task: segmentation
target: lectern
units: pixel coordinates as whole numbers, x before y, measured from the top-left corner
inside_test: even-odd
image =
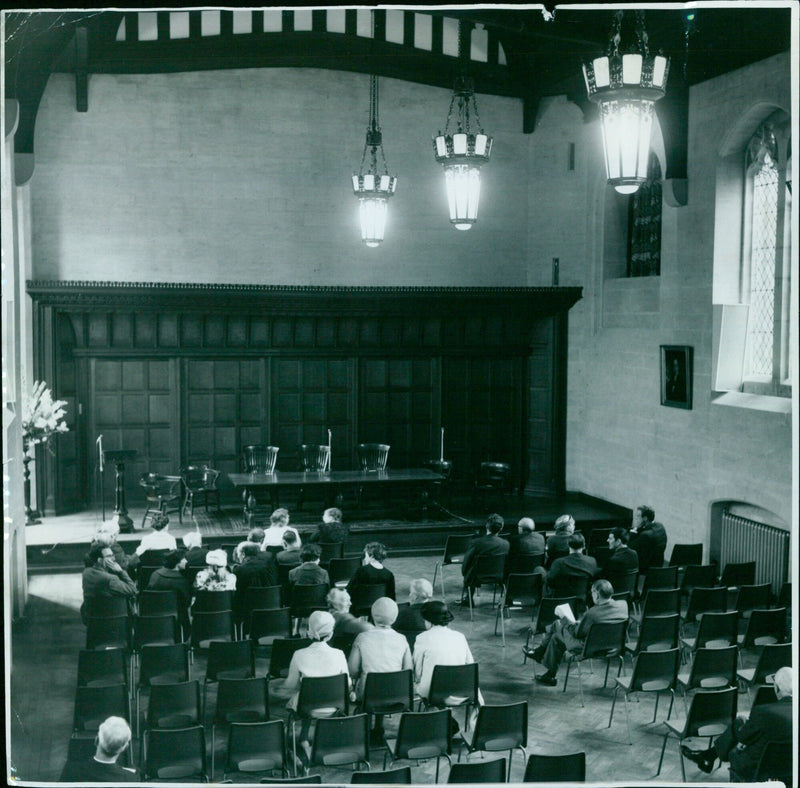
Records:
[[[125,462],[134,459],[138,452],[134,450],[107,450],[103,452],[104,462],[115,463],[115,507],[113,520],[119,527],[120,533],[131,533],[133,529],[133,521],[128,515],[125,500],[124,477]]]

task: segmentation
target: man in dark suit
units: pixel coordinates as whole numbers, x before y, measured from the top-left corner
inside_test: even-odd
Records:
[[[742,715],[717,739],[711,748],[697,752],[682,744],[681,750],[683,755],[697,764],[703,772],[709,773],[713,770],[716,759],[730,762],[732,771],[740,781],[749,782],[754,781],[757,766],[768,743],[774,741],[785,742],[787,770],[791,772],[793,741],[793,712],[792,705],[793,685],[792,668],[783,666],[775,673],[774,684],[777,701],[753,707],[747,720]]]
[[[610,553],[603,570],[603,575],[607,577],[614,575],[622,574],[639,569],[639,561],[638,554],[628,546],[629,533],[624,527],[614,527],[608,537],[608,544]]]
[[[537,682],[549,686],[557,686],[556,673],[564,654],[568,650],[572,651],[580,649],[592,625],[596,623],[614,623],[628,620],[628,608],[626,600],[617,600],[613,598],[614,589],[606,579],[599,579],[592,584],[591,593],[594,604],[578,621],[573,623],[564,618],[559,618],[547,628],[544,640],[530,655],[547,668],[546,672],[536,677]]]
[[[643,576],[650,567],[661,567],[664,563],[664,557],[667,541],[667,536],[664,526],[660,523],[654,521],[654,511],[650,506],[643,505],[634,510],[629,541],[629,546],[637,552],[639,559],[639,569]]]
[[[544,556],[545,550],[545,540],[543,534],[535,532],[535,524],[532,518],[524,517],[518,522],[518,533],[509,538],[510,549],[506,566],[506,574],[510,571],[513,562],[517,556],[529,556],[533,555]]]
[[[465,593],[467,588],[471,594],[475,587],[475,573],[477,558],[481,556],[502,556],[508,554],[510,547],[509,542],[498,536],[504,525],[504,519],[498,514],[490,514],[485,523],[485,534],[474,539],[465,552],[462,568],[462,575],[464,579]]]
[[[323,514],[322,522],[317,528],[316,532],[310,537],[309,541],[317,543],[321,542],[326,543],[344,543],[348,534],[348,528],[342,521],[343,515],[341,509],[335,507],[326,509]]]
[[[599,573],[599,568],[595,559],[584,554],[585,540],[582,534],[578,532],[571,535],[568,543],[569,555],[555,560],[546,576],[547,592],[549,596],[560,597],[583,596],[588,583],[592,581]],[[544,571],[538,568],[533,571]]]

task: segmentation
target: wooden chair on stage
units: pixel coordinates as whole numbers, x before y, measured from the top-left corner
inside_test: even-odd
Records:
[[[279,447],[262,444],[256,444],[242,447],[242,472],[252,474],[272,474],[275,469]],[[254,496],[245,488],[242,493],[244,518],[250,528],[253,519],[259,511],[266,512],[266,507],[255,500]]]
[[[299,448],[300,470],[306,473],[324,473],[330,471],[330,465],[331,451],[329,446],[325,445],[317,445],[301,444]],[[298,496],[297,509],[300,510],[304,502],[305,494],[305,487],[301,486],[298,491]]]

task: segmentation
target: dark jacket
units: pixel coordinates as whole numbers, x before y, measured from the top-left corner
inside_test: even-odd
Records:
[[[309,537],[309,541],[316,543],[320,542],[331,543],[343,543],[346,539],[348,535],[348,528],[345,524],[338,522],[323,522],[318,525],[316,532]]]
[[[555,560],[569,554],[569,548],[568,544],[570,535],[564,531],[555,534],[547,539],[546,548],[547,555],[546,560],[546,568],[550,568]]]
[[[199,567],[204,568],[206,565],[206,558],[209,548],[200,546],[202,547],[194,547],[190,549],[184,554],[187,562],[187,567]]]
[[[184,576],[182,572],[176,569],[169,569],[165,567],[161,567],[154,572],[149,579],[148,590],[157,591],[175,591],[177,594],[179,606],[184,613],[191,603],[192,590],[188,579]]]
[[[244,596],[244,591],[249,587],[260,587],[273,586],[277,584],[277,571],[274,558],[268,553],[262,553],[254,557],[247,557],[243,563],[233,567],[233,571],[237,578],[236,590],[238,595]]]
[[[516,535],[509,538],[510,550],[510,555],[535,555],[545,553],[545,539],[543,534],[534,531]]]
[[[122,570],[118,575],[94,565],[84,569],[82,576],[82,583],[84,600],[81,609],[81,617],[85,620],[87,603],[94,599],[101,597],[121,596],[130,598],[135,596],[137,590],[136,586],[126,572]]]
[[[600,572],[596,561],[593,557],[578,553],[570,553],[569,555],[556,559],[547,574],[547,583],[551,596],[561,597],[576,596],[583,596],[578,591],[578,584],[590,583]]]
[[[299,566],[302,562],[300,555],[300,549],[296,550],[282,550],[275,555],[276,563],[279,565],[292,567]]]
[[[738,779],[749,782],[755,775],[756,767],[769,741],[786,741],[789,749],[788,764],[791,765],[791,743],[793,735],[792,722],[792,698],[784,698],[776,702],[762,705],[753,708],[747,721],[725,732],[715,743],[715,748],[720,757],[730,759],[731,770],[735,772]],[[735,746],[739,743],[745,746],[740,749]]]
[[[403,632],[421,632],[426,630],[426,623],[421,613],[422,604],[408,606],[400,610],[397,618],[392,626],[395,630]]]
[[[354,589],[360,586],[382,583],[386,586],[386,596],[394,600],[395,598],[395,578],[391,571],[383,567],[379,569],[369,564],[359,567],[353,575],[348,584],[347,589],[352,596]]]
[[[661,567],[664,563],[664,557],[667,541],[667,535],[664,527],[661,523],[653,522],[646,525],[635,534],[630,534],[629,547],[635,550],[639,557],[639,570],[643,573],[651,567]]]
[[[636,551],[626,546],[622,546],[617,549],[612,551],[604,566],[603,574],[606,578],[611,574],[622,574],[639,568],[639,559]]]
[[[305,562],[289,571],[288,578],[290,584],[307,585],[325,584],[330,585],[329,575],[327,571],[314,562]]]
[[[116,763],[100,763],[92,758],[87,760],[75,761],[67,761],[60,776],[60,782],[77,782],[81,783],[94,782],[103,782],[115,784],[130,782],[139,782],[140,779],[135,769],[129,770]]]
[[[475,538],[465,552],[462,568],[462,574],[468,585],[474,580],[475,567],[478,556],[497,556],[508,555],[510,548],[509,542],[499,536],[490,534],[486,534],[482,536]]]

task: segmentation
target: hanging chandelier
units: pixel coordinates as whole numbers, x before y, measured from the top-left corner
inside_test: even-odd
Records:
[[[440,131],[433,141],[436,161],[443,165],[451,223],[459,230],[468,230],[476,222],[480,195],[480,167],[489,161],[493,139],[485,134],[481,125],[472,80],[463,72],[456,80],[450,103],[444,134]],[[466,68],[463,56],[465,30],[461,21],[459,27],[459,57],[465,72]],[[455,133],[448,133],[455,106],[457,108]],[[477,133],[471,130],[471,114],[478,129]]]
[[[388,199],[395,193],[397,178],[389,175],[382,143],[382,134],[379,122],[378,105],[379,101],[377,76],[370,76],[370,98],[369,121],[363,153],[358,174],[352,176],[354,193],[358,197],[359,205],[362,241],[369,247],[376,247],[383,241],[388,207]],[[379,174],[378,161],[378,151],[383,165],[383,172]],[[368,158],[367,171],[363,171]]]
[[[651,132],[655,102],[664,96],[669,68],[669,59],[661,55],[650,56],[644,21],[644,11],[636,10],[636,30],[638,50],[622,56],[619,51],[623,10],[617,10],[614,17],[607,54],[583,65],[583,70],[589,100],[599,103],[608,183],[622,194],[634,193],[647,179]]]

